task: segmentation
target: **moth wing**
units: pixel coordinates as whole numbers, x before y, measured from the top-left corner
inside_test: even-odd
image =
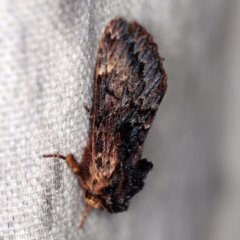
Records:
[[[109,177],[114,170],[114,166],[111,170],[110,161],[112,166],[119,161],[124,161],[124,159],[129,159],[129,155],[132,155],[131,159],[137,161],[142,153],[143,147],[143,143],[154,118],[159,105],[167,89],[167,77],[162,65],[163,59],[159,57],[157,45],[153,41],[151,36],[141,26],[134,22],[129,24],[121,18],[117,18],[110,22],[107,26],[100,44],[96,69],[96,77],[94,93],[94,113],[93,126],[94,132],[92,136],[92,141],[93,145],[92,152],[96,159],[96,164],[95,169],[108,169]]]
[[[143,148],[143,144],[161,101],[167,89],[167,77],[162,64],[163,60],[158,54],[158,48],[146,30],[136,23],[128,23],[120,18],[116,18],[108,24],[102,38],[98,54],[98,59],[96,69],[94,92],[93,126],[91,143],[92,155],[92,171],[95,181],[94,189],[103,207],[110,212],[118,212],[128,209],[129,199],[139,191],[144,185],[143,181],[153,164],[145,159],[141,159]]]

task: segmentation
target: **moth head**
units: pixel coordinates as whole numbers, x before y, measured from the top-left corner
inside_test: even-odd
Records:
[[[124,193],[119,195],[111,195],[105,194],[97,195],[93,195],[90,191],[86,190],[85,191],[84,196],[85,194],[85,200],[87,204],[94,208],[97,208],[105,210],[111,213],[118,212],[126,211],[128,208],[130,202],[131,196],[125,196],[125,194]]]
[[[128,209],[130,202],[131,196],[129,196],[127,197],[124,193],[122,194],[109,196],[105,196],[103,197],[101,202],[102,202],[104,209],[111,213],[116,213],[126,211]]]
[[[85,200],[87,203],[89,205],[94,208],[98,208],[102,209],[103,208],[101,204],[101,202],[100,202],[98,197],[92,194],[87,190],[86,189],[84,194],[85,196]]]

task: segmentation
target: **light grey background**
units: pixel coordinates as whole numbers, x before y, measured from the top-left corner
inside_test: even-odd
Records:
[[[239,79],[240,5],[238,0],[227,1],[221,0],[202,1],[186,0],[176,1],[158,0],[87,1],[61,0],[9,1],[0,0],[0,158],[0,238],[9,239],[111,239],[196,240],[200,239],[227,240],[239,239],[240,231],[240,193],[239,189],[240,155],[239,144],[240,140]],[[169,86],[146,142],[143,156],[154,162],[154,169],[148,176],[144,190],[134,197],[128,212],[112,215],[102,211],[94,210],[90,213],[82,230],[77,229],[85,205],[77,179],[63,161],[51,159],[42,159],[41,154],[57,152],[64,154],[73,153],[80,160],[90,134],[90,119],[82,106],[84,102],[92,106],[94,71],[99,42],[106,24],[116,16],[137,21],[151,33],[159,47],[160,56],[165,57],[164,67],[167,73]]]

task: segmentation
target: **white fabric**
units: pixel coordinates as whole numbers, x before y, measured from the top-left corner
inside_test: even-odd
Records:
[[[222,0],[202,1],[135,0],[99,1],[71,1],[56,0],[14,1],[0,0],[0,160],[0,239],[94,239],[103,240],[162,239],[166,240],[219,239],[236,239],[239,224],[223,225],[225,219],[237,219],[237,211],[230,209],[230,215],[225,216],[229,204],[234,197],[234,187],[229,180],[226,186],[221,183],[229,177],[240,164],[236,161],[229,161],[232,137],[237,121],[231,125],[230,116],[236,110],[231,110],[231,89],[226,87],[235,79],[224,58],[232,38],[226,38],[228,26],[237,22],[232,16],[239,16],[237,10],[232,14],[237,1],[226,2]],[[106,212],[95,210],[91,211],[82,230],[77,229],[85,204],[78,181],[64,161],[51,159],[42,159],[42,154],[59,152],[64,155],[72,152],[80,162],[90,134],[90,119],[83,107],[83,102],[92,105],[94,74],[97,52],[102,33],[107,23],[116,16],[121,16],[129,20],[136,20],[152,34],[159,47],[160,56],[165,57],[164,66],[169,77],[168,83],[169,87],[146,142],[144,156],[153,162],[155,168],[149,174],[143,191],[134,197],[128,212],[112,215]],[[224,238],[224,231],[234,233],[233,238]],[[225,190],[230,194],[228,199],[224,194]],[[239,102],[239,95],[232,102]],[[229,117],[224,121],[227,112]],[[226,132],[228,137],[226,143],[225,138]],[[238,53],[232,50],[233,55]],[[235,157],[240,155],[236,152]]]

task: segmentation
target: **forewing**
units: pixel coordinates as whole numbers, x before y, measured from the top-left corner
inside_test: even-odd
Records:
[[[143,148],[143,143],[154,118],[159,105],[167,89],[167,76],[163,68],[162,63],[163,59],[159,57],[156,44],[152,42],[152,37],[140,26],[136,23],[128,23],[120,18],[117,18],[108,24],[101,40],[96,68],[96,75],[94,91],[94,105],[92,141],[92,146],[93,168],[95,176],[101,174],[106,178],[110,179],[115,170],[116,166],[122,163],[137,162],[141,156]]]

